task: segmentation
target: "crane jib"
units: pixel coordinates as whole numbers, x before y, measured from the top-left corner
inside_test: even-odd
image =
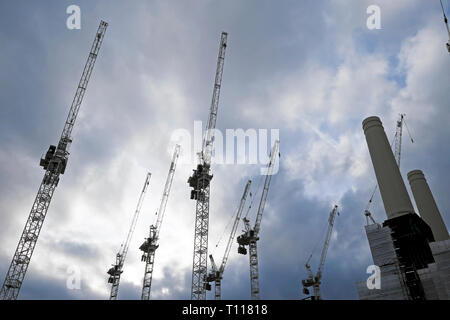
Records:
[[[209,165],[211,160],[212,146],[214,139],[214,130],[216,127],[217,115],[220,93],[222,78],[223,70],[226,47],[227,37],[227,33],[223,32],[221,36],[220,46],[217,63],[213,94],[211,102],[210,111],[204,139],[202,145],[202,159],[206,165]]]
[[[142,300],[150,300],[152,278],[154,262],[156,250],[159,246],[159,235],[161,228],[167,203],[171,188],[180,151],[180,145],[176,145],[174,151],[168,174],[164,188],[163,195],[159,209],[157,212],[157,218],[156,225],[151,225],[149,236],[139,248],[143,253],[141,260],[145,263],[145,268],[143,284],[141,296]]]
[[[135,212],[132,219],[131,225],[127,234],[127,237],[124,243],[119,251],[116,256],[116,263],[107,272],[110,276],[107,281],[112,284],[110,295],[110,300],[116,300],[120,283],[120,279],[123,269],[129,247],[137,222],[142,206],[144,198],[148,188],[150,178],[152,173],[148,172],[145,180],[144,185],[139,197],[138,203],[136,207]]]

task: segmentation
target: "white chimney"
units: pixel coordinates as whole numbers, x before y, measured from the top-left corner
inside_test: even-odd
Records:
[[[436,241],[442,241],[450,239],[450,237],[447,229],[435,201],[431,191],[423,173],[421,170],[412,170],[407,175],[416,204],[420,215],[423,219],[430,227]]]
[[[365,119],[362,123],[369,151],[377,180],[385,209],[388,219],[394,218],[409,213],[414,213],[413,207],[397,164],[380,119],[379,117],[373,116]]]

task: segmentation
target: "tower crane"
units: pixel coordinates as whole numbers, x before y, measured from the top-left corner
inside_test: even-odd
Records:
[[[237,241],[239,245],[238,249],[238,253],[245,255],[247,252],[245,245],[249,247],[250,280],[251,286],[251,296],[252,300],[260,299],[259,282],[258,262],[257,249],[257,243],[263,213],[266,201],[275,163],[276,157],[279,156],[279,140],[276,140],[272,148],[266,177],[258,209],[254,227],[251,230],[249,219],[245,218],[243,220],[245,226],[245,230],[243,234],[237,237]]]
[[[196,170],[193,170],[193,174],[188,180],[188,184],[192,189],[190,198],[196,201],[196,206],[195,229],[192,276],[191,295],[191,300],[206,300],[205,283],[207,275],[208,241],[209,217],[210,189],[210,182],[213,176],[210,172],[212,149],[216,124],[219,99],[227,40],[227,32],[222,32],[221,37],[215,77],[215,81],[208,122],[202,146],[202,150],[199,154],[199,163]]]
[[[168,199],[173,179],[180,150],[180,146],[176,144],[174,151],[168,174],[164,188],[163,194],[159,209],[157,213],[157,219],[156,224],[150,226],[150,231],[149,236],[139,248],[143,253],[141,260],[145,262],[145,269],[141,299],[146,300],[150,300],[152,276],[154,267],[154,261],[156,249],[159,247],[158,240],[159,242],[159,235]]]
[[[69,148],[72,142],[71,134],[93,69],[101,45],[108,25],[105,21],[101,21],[99,26],[86,63],[82,75],[59,141],[57,146],[50,145],[45,157],[40,160],[40,165],[45,171],[45,173],[24,228],[0,292],[0,298],[4,300],[16,300],[20,290],[45,218],[55,190],[58,184],[61,175],[64,174],[69,156]]]
[[[151,176],[151,173],[147,173],[146,179],[138,201],[137,207],[133,216],[131,225],[129,230],[127,236],[125,243],[121,245],[120,249],[116,256],[116,262],[106,273],[110,275],[108,281],[108,282],[112,284],[110,295],[110,300],[116,300],[118,292],[120,281],[121,274],[123,273],[123,266],[126,259],[127,254],[129,247],[136,225],[141,209],[148,187]]]
[[[309,294],[309,290],[307,288],[313,286],[314,294],[311,300],[321,300],[320,287],[323,269],[330,241],[335,218],[339,213],[337,210],[338,206],[336,204],[330,213],[328,221],[328,228],[326,236],[324,245],[322,251],[320,260],[318,270],[315,276],[314,275],[309,264],[313,254],[312,252],[305,265],[308,273],[308,279],[302,280],[303,288],[303,293],[307,295]]]
[[[442,2],[442,0],[440,0],[440,2],[443,14],[444,20],[444,21],[446,28],[448,34],[449,40],[446,44],[447,49],[450,54],[450,28],[449,30],[448,21],[445,12]]]
[[[215,291],[215,299],[220,301],[221,297],[221,281],[223,277],[224,270],[227,262],[232,245],[241,217],[249,190],[251,185],[251,180],[248,180],[243,193],[236,215],[228,241],[220,267],[218,269],[215,263],[212,255],[209,255],[211,262],[211,269],[210,273],[207,277],[207,289],[211,289],[209,283],[214,281]]]

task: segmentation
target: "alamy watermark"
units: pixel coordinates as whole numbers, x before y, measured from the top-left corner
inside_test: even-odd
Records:
[[[69,5],[66,10],[66,13],[70,15],[67,19],[66,21],[66,25],[69,30],[77,29],[81,29],[81,10],[79,6],[75,5]]]
[[[70,290],[80,290],[81,288],[81,271],[79,267],[77,266],[69,266],[66,271],[68,275],[66,281],[66,288]]]
[[[371,265],[367,267],[366,272],[366,273],[371,274],[367,280],[366,283],[368,289],[370,290],[377,289],[381,289],[381,271],[379,266],[375,265]]]
[[[263,165],[259,172],[263,175],[267,174],[267,166],[270,161],[270,154],[271,148],[279,138],[279,129],[257,129],[251,128],[246,130],[240,129],[226,129],[224,134],[218,129],[212,129],[213,145],[211,164],[232,164]],[[180,145],[182,154],[179,161],[185,164],[193,164],[197,163],[198,153],[202,148],[203,140],[203,130],[202,121],[194,121],[193,136],[189,130],[182,128],[173,131],[170,140]],[[273,169],[272,174],[276,174],[279,169],[279,158],[277,154]]]
[[[366,13],[370,15],[367,19],[366,21],[366,25],[369,30],[380,29],[381,29],[381,10],[379,6],[377,5],[371,5],[367,7],[366,12]]]

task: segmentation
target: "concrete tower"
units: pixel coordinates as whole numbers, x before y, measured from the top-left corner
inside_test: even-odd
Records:
[[[388,219],[395,218],[410,213],[414,213],[414,209],[407,191],[399,169],[386,135],[380,119],[374,116],[366,118],[363,122],[363,129],[365,134],[368,147],[385,209]]]
[[[449,234],[435,201],[431,191],[423,173],[421,170],[412,170],[407,175],[415,201],[421,217],[430,227],[434,235],[435,241],[442,241],[450,239]]]

